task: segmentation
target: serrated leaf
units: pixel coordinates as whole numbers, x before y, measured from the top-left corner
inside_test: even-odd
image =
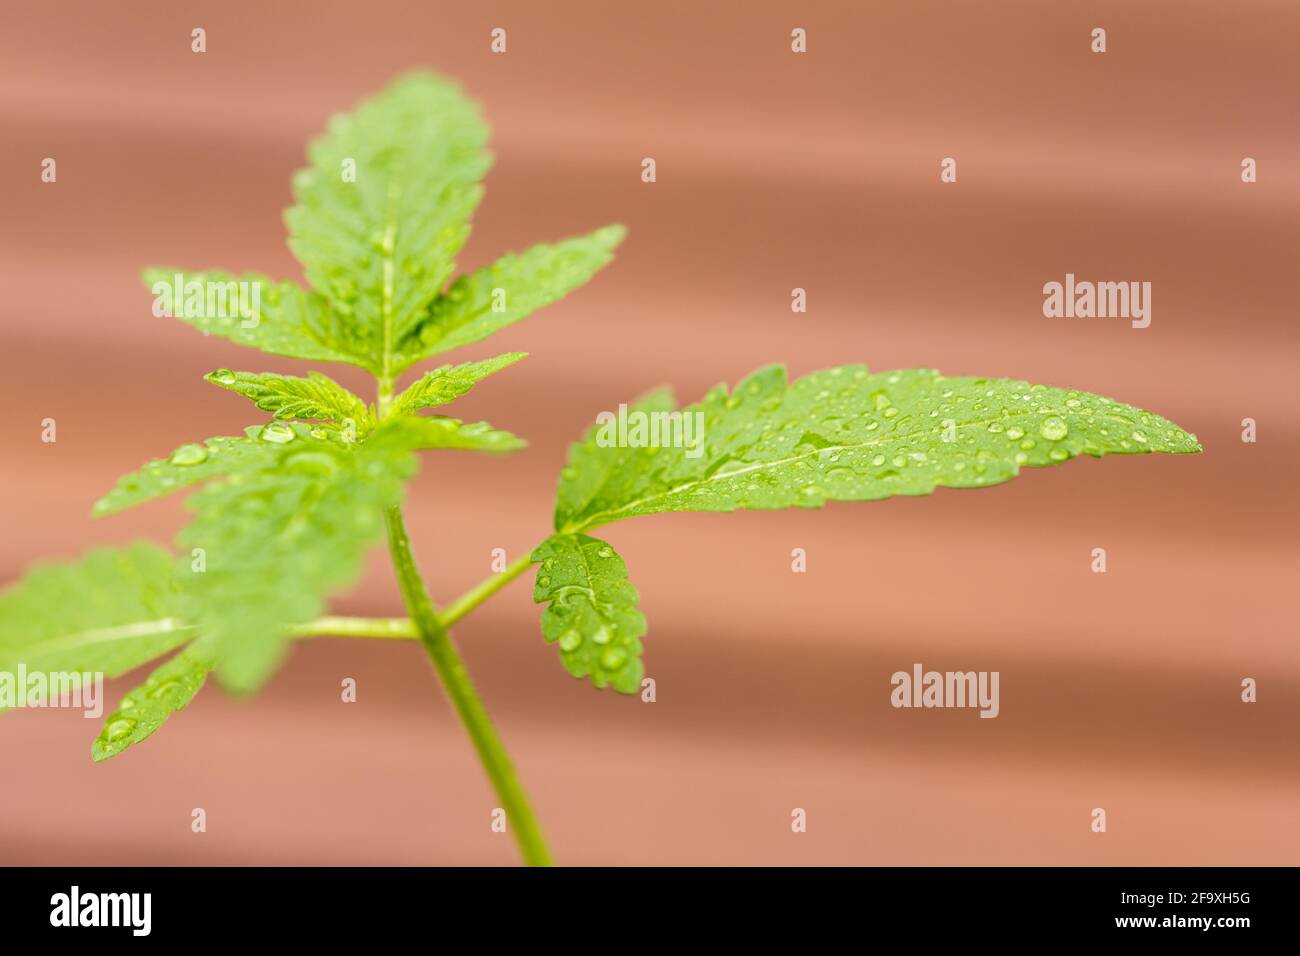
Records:
[[[326,296],[362,340],[369,367],[383,376],[396,374],[388,362],[394,347],[450,277],[456,255],[469,233],[468,219],[482,197],[480,182],[492,162],[485,146],[489,132],[476,106],[454,83],[428,74],[416,73],[405,76],[349,114],[332,118],[328,131],[309,146],[310,165],[293,178],[297,204],[285,213],[291,248],[304,267],[309,282]]]
[[[294,436],[276,444],[276,455],[259,468],[238,472],[195,493],[187,502],[196,517],[178,536],[186,556],[201,548],[205,567],[196,572],[188,556],[180,565],[179,576],[186,598],[183,616],[197,626],[217,663],[217,676],[227,688],[249,693],[263,683],[284,655],[285,629],[322,613],[326,595],[355,581],[364,551],[381,533],[383,509],[400,502],[405,481],[415,470],[415,461],[405,448],[367,442],[354,447],[329,437],[315,438],[313,429],[301,424],[274,423]]]
[[[357,396],[330,378],[318,372],[309,372],[306,378],[268,373],[235,372],[228,369],[219,369],[204,376],[207,381],[248,398],[261,410],[273,412],[276,419],[324,420],[339,422],[351,421],[364,432],[372,419],[367,405]]]
[[[93,517],[106,516],[219,476],[260,467],[277,454],[274,443],[260,441],[255,437],[218,436],[201,443],[189,443],[179,446],[168,458],[152,460],[136,471],[120,478],[115,487],[92,507]],[[251,431],[256,434],[258,430],[255,426]]]
[[[512,352],[486,360],[458,365],[444,365],[427,373],[409,387],[394,401],[394,412],[400,414],[410,414],[420,409],[440,406],[448,403],[470,391],[475,384],[487,376],[524,358],[527,353]]]
[[[116,756],[130,746],[142,741],[157,731],[170,715],[185,708],[202,687],[211,668],[209,662],[188,649],[181,652],[152,672],[143,684],[128,692],[119,704],[118,709],[105,719],[103,729],[92,745],[92,759],[97,762]]]
[[[584,435],[583,439],[571,445],[567,466],[562,470],[557,490],[557,501],[554,519],[556,530],[565,528],[578,513],[591,502],[598,499],[607,486],[617,486],[619,479],[616,472],[627,465],[627,456],[597,444],[596,437],[598,429],[593,427]],[[672,390],[662,386],[642,396],[630,404],[628,410],[633,415],[665,414],[673,411],[676,405]]]
[[[624,226],[610,225],[584,236],[574,237],[552,244],[540,244],[520,253],[507,254],[489,266],[457,279],[446,292],[434,299],[427,312],[397,343],[397,367],[402,368],[427,357],[479,341],[522,319],[538,309],[560,299],[583,284],[612,259],[614,250],[625,236]]]
[[[773,366],[755,372],[730,393],[720,385],[676,419],[661,418],[647,423],[644,434],[681,446],[702,435],[695,447],[633,447],[633,419],[593,427],[574,450],[558,491],[557,530],[587,530],[624,517],[668,511],[721,511],[821,506],[826,500],[867,500],[930,493],[936,487],[982,487],[1013,479],[1022,467],[1047,466],[1081,455],[1200,452],[1197,438],[1160,416],[1100,396],[1011,380],[944,376],[933,370],[899,370],[871,375],[860,365],[818,371],[789,384],[783,367]]]
[[[646,632],[646,617],[637,609],[638,593],[627,579],[627,569],[622,559],[607,542],[584,534],[559,534],[546,539],[531,555],[532,562],[540,562],[534,593],[535,603],[551,602],[542,614],[542,630],[546,641],[558,644],[562,662],[570,674],[577,678],[590,677],[596,688],[611,686],[625,694],[637,693],[644,673],[641,637]]]
[[[79,561],[36,565],[21,580],[0,594],[0,671],[11,673],[21,664],[28,672],[103,673],[113,678],[192,639],[195,631],[180,619],[181,601],[174,575],[172,556],[155,545],[139,543],[122,549],[102,548],[89,551]]]
[[[236,343],[273,354],[304,359],[344,362],[367,365],[363,342],[358,342],[352,325],[321,294],[305,291],[294,282],[274,280],[256,273],[237,276],[214,270],[204,271],[152,268],[143,271],[143,280],[155,295],[155,314],[172,316],[207,334],[217,335]]]
[[[425,417],[406,416],[387,420],[381,424],[367,441],[367,445],[404,450],[455,449],[502,453],[527,447],[524,440],[508,432],[495,429],[486,422],[465,423],[453,418],[438,416]]]

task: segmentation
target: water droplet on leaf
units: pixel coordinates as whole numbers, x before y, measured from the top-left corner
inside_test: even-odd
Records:
[[[208,458],[208,451],[204,446],[197,444],[187,444],[181,446],[174,451],[169,460],[171,464],[179,466],[189,466],[201,463]]]
[[[273,443],[284,444],[293,440],[297,436],[291,426],[280,422],[273,422],[263,427],[260,433],[262,439]]]
[[[102,736],[107,741],[111,743],[120,741],[130,736],[134,731],[137,723],[135,719],[122,717],[110,721],[105,728]]]
[[[1040,431],[1042,437],[1052,440],[1060,440],[1065,438],[1068,434],[1069,429],[1067,423],[1059,417],[1055,416],[1047,417],[1041,424]]]

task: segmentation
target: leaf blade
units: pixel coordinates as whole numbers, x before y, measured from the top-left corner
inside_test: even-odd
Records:
[[[492,163],[486,147],[488,131],[476,105],[454,83],[425,72],[405,75],[348,114],[333,117],[327,132],[309,146],[310,165],[294,176],[295,205],[285,213],[290,247],[303,266],[309,283],[328,298],[361,340],[371,369],[386,376],[393,374],[388,362],[394,344],[446,282],[454,266],[454,258],[469,234],[468,220],[483,195],[480,181]]]
[[[641,637],[646,631],[646,619],[637,607],[638,593],[628,580],[626,564],[606,541],[584,534],[556,534],[548,538],[532,552],[531,560],[539,565],[534,594],[534,603],[549,602],[542,615],[541,628],[546,641],[557,644],[564,667],[575,678],[590,677],[595,688],[610,686],[621,693],[634,694],[639,690],[644,672]]]
[[[457,419],[440,416],[425,417],[409,415],[387,420],[379,426],[369,440],[369,444],[408,451],[442,449],[482,451],[492,453],[504,453],[524,448],[527,444],[524,440],[506,431],[495,429],[486,422],[465,423]]]
[[[612,224],[587,235],[568,238],[552,244],[538,244],[520,253],[508,253],[489,266],[458,278],[446,292],[433,300],[426,314],[408,329],[397,345],[399,368],[431,356],[477,342],[527,317],[533,312],[560,299],[589,280],[613,259],[614,251],[627,233],[624,227]],[[504,305],[498,308],[501,297],[496,290],[504,294]]]
[[[126,694],[114,712],[106,717],[101,732],[92,743],[92,759],[98,763],[117,755],[155,733],[171,715],[184,709],[201,689],[211,668],[210,662],[196,655],[191,648],[187,648],[154,670],[143,683]]]
[[[363,400],[327,376],[314,371],[303,377],[264,373],[235,372],[228,369],[218,369],[204,376],[206,381],[250,399],[260,410],[271,411],[277,420],[293,419],[344,422],[350,420],[363,429],[370,421],[369,409]]]
[[[294,282],[274,280],[255,272],[238,276],[218,270],[184,270],[156,267],[143,270],[142,279],[155,295],[154,314],[174,317],[204,333],[221,336],[237,344],[286,357],[367,365],[367,360],[340,315],[322,295],[304,290]],[[248,317],[227,304],[242,295],[242,301],[251,306]],[[221,308],[215,297],[219,292],[227,306]],[[198,289],[198,297],[184,291],[188,289]],[[173,290],[182,289],[179,303]]]
[[[201,548],[206,559],[202,572],[190,572],[182,565],[180,579],[185,596],[183,616],[197,627],[215,662],[218,679],[231,691],[244,694],[260,688],[285,655],[288,628],[321,614],[327,595],[352,583],[360,573],[363,552],[382,534],[382,509],[398,503],[417,463],[405,448],[367,442],[354,446],[327,436],[318,439],[306,425],[290,425],[295,437],[277,446],[277,456],[262,466],[204,487],[186,502],[196,516],[177,538],[187,553]]]
[[[123,548],[96,548],[75,561],[36,565],[0,595],[0,671],[13,672],[20,664],[29,671],[62,672],[101,672],[113,678],[171,650],[194,637],[193,629],[180,618],[181,598],[175,581],[172,556],[154,544],[139,543]]]
[[[200,443],[189,443],[179,446],[169,457],[149,461],[136,471],[121,477],[112,489],[92,507],[92,516],[99,517],[110,515],[211,479],[259,466],[275,453],[272,444],[250,437],[217,436]]]
[[[527,353],[513,352],[482,361],[442,366],[427,373],[401,393],[394,402],[394,414],[412,414],[420,409],[436,407],[446,404],[470,391],[478,381],[526,357]]]
[[[681,413],[680,435],[687,436],[689,415],[704,434],[697,457],[684,447],[599,447],[599,431],[590,429],[570,461],[603,461],[599,482],[578,492],[574,481],[562,481],[557,505],[557,529],[587,530],[624,517],[667,511],[720,511],[822,506],[827,500],[874,500],[900,494],[929,494],[937,487],[984,487],[1015,478],[1021,467],[1042,467],[1082,455],[1199,452],[1196,438],[1164,418],[1101,396],[1003,379],[947,378],[932,370],[902,370],[871,375],[861,365],[827,369],[788,383],[783,367],[773,366],[755,372],[730,392],[720,386]]]

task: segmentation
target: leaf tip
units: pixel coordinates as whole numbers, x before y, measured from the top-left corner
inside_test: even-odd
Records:
[[[613,223],[598,229],[594,234],[596,239],[612,250],[622,243],[626,237],[628,230],[626,226],[620,223]]]
[[[124,751],[132,742],[129,738],[124,741],[112,742],[105,739],[103,732],[92,742],[91,749],[92,762],[96,764],[102,763]]]

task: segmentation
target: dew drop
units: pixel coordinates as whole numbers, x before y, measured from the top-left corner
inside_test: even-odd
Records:
[[[576,630],[568,630],[561,635],[559,642],[561,650],[567,653],[576,650],[583,642],[582,635]]]
[[[123,717],[109,722],[104,731],[103,736],[109,742],[115,742],[120,741],[131,735],[135,729],[137,723],[135,719]]]
[[[627,659],[627,655],[625,651],[617,648],[610,648],[603,653],[601,657],[601,663],[604,668],[612,670],[621,667]]]
[[[1140,443],[1145,443],[1147,439],[1146,435],[1140,431],[1134,431],[1131,436],[1132,439]]]
[[[601,626],[592,636],[592,641],[597,644],[602,645],[609,643],[611,636],[607,627]]]
[[[169,460],[171,464],[179,466],[190,466],[202,463],[208,458],[208,451],[204,446],[197,444],[187,444],[181,446],[174,451]]]
[[[608,558],[612,557],[613,553],[612,549],[608,547],[602,547],[597,551],[598,556],[602,558]]]
[[[1006,430],[1006,437],[1011,440],[1017,440],[1023,437],[1024,433],[1022,429],[1018,427],[1013,427]]]
[[[211,373],[209,377],[215,382],[221,384],[233,384],[236,380],[236,374],[231,370],[227,368],[220,368]]]
[[[261,429],[260,436],[263,440],[278,444],[285,444],[295,439],[295,433],[292,427],[280,422],[272,422]]]
[[[1059,448],[1055,448],[1050,452],[1049,457],[1055,461],[1064,461],[1069,457],[1069,453],[1065,449]]]
[[[180,680],[171,679],[165,680],[147,690],[147,697],[152,700],[157,700],[171,694],[180,687]]]
[[[877,466],[882,466],[885,462],[885,457],[882,455],[875,455],[871,461],[872,465]]]
[[[1068,434],[1068,424],[1062,419],[1055,416],[1045,418],[1040,427],[1040,434],[1045,438],[1052,440],[1060,440],[1065,438]]]

